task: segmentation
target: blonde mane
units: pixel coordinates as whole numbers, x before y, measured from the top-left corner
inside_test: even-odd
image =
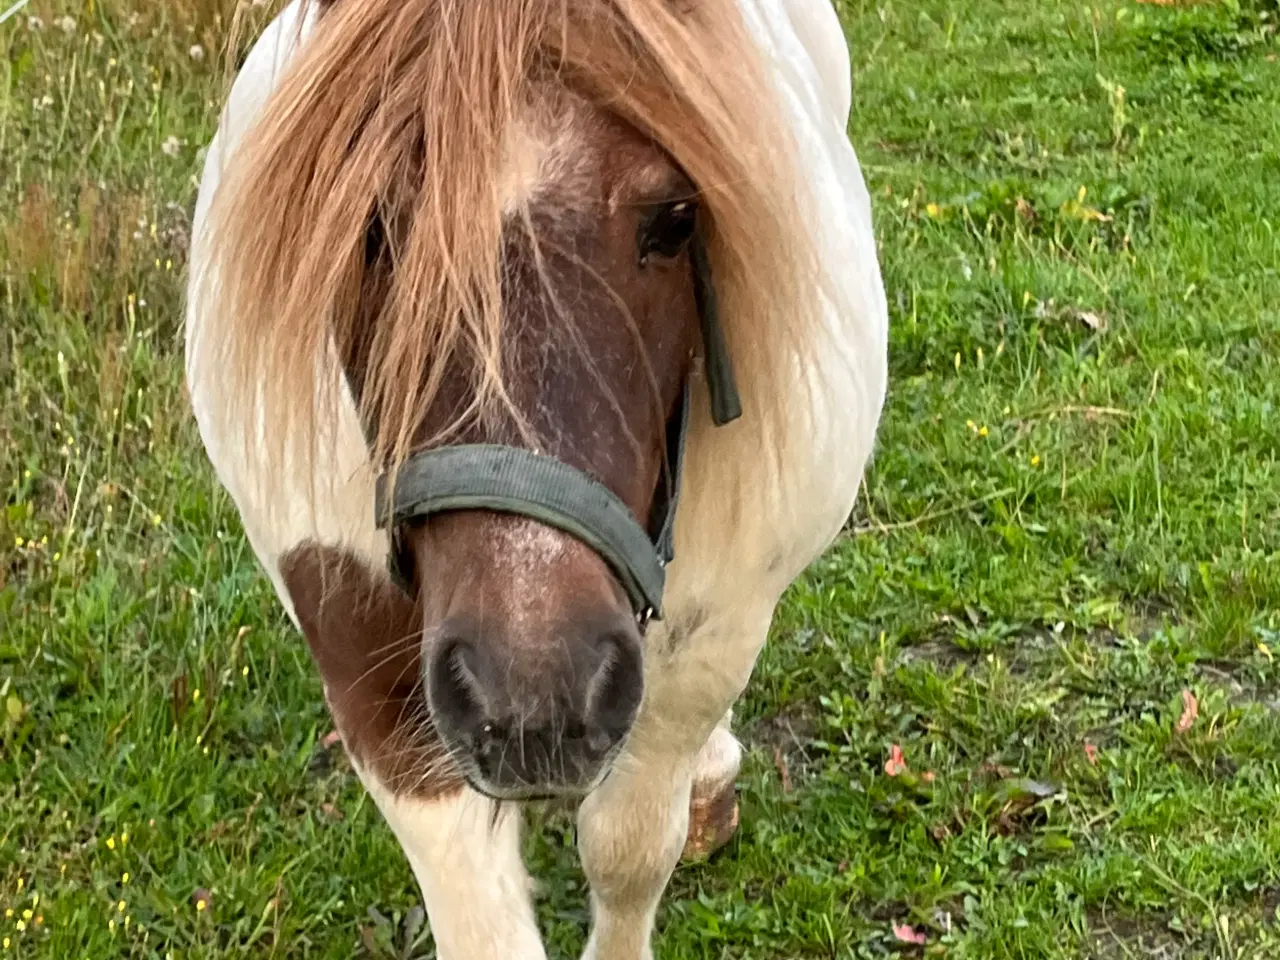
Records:
[[[374,462],[392,466],[407,456],[414,432],[440,391],[446,365],[459,364],[469,373],[470,404],[433,442],[444,442],[477,417],[511,409],[503,378],[504,330],[501,284],[503,205],[498,189],[505,139],[549,77],[650,135],[698,186],[710,231],[710,255],[729,346],[743,393],[745,419],[765,449],[782,456],[788,403],[794,398],[797,364],[806,365],[823,287],[798,188],[795,148],[773,84],[733,0],[340,0],[323,15],[225,170],[209,219],[211,283],[200,295],[223,319],[225,334],[210,346],[211,369],[234,384],[231,403],[252,405],[233,422],[269,424],[268,443],[315,437],[339,401],[340,378],[332,376],[333,346],[366,336],[376,363],[367,372],[361,412],[379,427],[372,438]],[[390,277],[373,310],[361,305],[366,230],[375,213],[405,224]]]

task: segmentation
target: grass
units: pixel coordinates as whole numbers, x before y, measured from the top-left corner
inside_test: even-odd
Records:
[[[748,755],[740,836],[711,863],[678,871],[659,919],[661,958],[1268,958],[1280,955],[1280,475],[1280,82],[1275,3],[1255,0],[1166,5],[993,0],[884,0],[839,5],[853,50],[857,102],[851,128],[874,198],[892,317],[891,389],[878,453],[850,530],[789,594],[739,715]],[[287,626],[203,457],[182,390],[178,335],[185,245],[201,146],[211,133],[224,80],[214,55],[229,27],[213,0],[35,2],[0,28],[0,758],[0,957],[398,956],[406,933],[415,940],[417,892],[398,848],[337,750],[324,748],[327,718],[306,648]],[[587,912],[569,818],[548,815],[528,846],[552,955],[576,956]],[[893,929],[905,923],[927,943],[902,943]],[[417,930],[415,956],[431,956],[429,935]]]

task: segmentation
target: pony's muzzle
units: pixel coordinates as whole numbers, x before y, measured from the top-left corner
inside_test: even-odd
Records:
[[[454,619],[442,624],[422,658],[424,687],[435,728],[473,787],[498,799],[525,799],[542,796],[582,795],[600,781],[634,722],[643,692],[643,667],[639,633],[632,619],[622,616],[591,624],[563,625],[555,631],[560,639],[531,646],[502,636],[503,630]]]

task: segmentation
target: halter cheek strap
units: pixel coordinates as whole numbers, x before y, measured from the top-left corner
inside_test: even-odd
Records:
[[[674,529],[689,417],[691,387],[686,383],[672,421],[667,424],[667,445],[662,485],[656,494],[651,536],[631,511],[610,489],[588,474],[555,458],[504,445],[469,445],[447,446],[414,454],[398,469],[393,491],[386,473],[378,478],[375,493],[375,523],[390,532],[389,568],[394,580],[409,593],[412,568],[403,533],[405,524],[444,512],[481,509],[525,516],[576,537],[605,560],[626,590],[639,623],[661,617],[666,568],[674,556]],[[719,426],[738,418],[743,413],[722,328],[706,250],[701,235],[696,232],[690,244],[695,300],[698,309],[713,423]]]

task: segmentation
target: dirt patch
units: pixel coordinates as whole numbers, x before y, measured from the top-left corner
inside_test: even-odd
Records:
[[[1136,915],[1100,910],[1092,910],[1088,913],[1090,960],[1118,960],[1139,957],[1149,960],[1187,960],[1202,956],[1205,944],[1169,929],[1169,917],[1162,913]]]
[[[1255,705],[1274,712],[1280,712],[1280,698],[1265,687],[1259,680],[1247,675],[1248,664],[1229,661],[1204,661],[1195,665],[1195,670],[1206,682],[1219,688],[1225,692],[1229,701],[1233,706],[1244,707]]]
[[[899,651],[896,665],[900,666],[922,661],[930,662],[948,671],[959,665],[971,666],[979,660],[979,653],[975,650],[962,648],[950,640],[943,637],[937,637],[904,647]]]
[[[808,777],[820,754],[812,745],[819,732],[819,709],[803,701],[788,706],[778,713],[761,719],[740,734],[748,749],[758,749],[771,758],[786,791],[791,792],[797,784]]]
[[[1271,887],[1263,890],[1261,894],[1262,920],[1264,924],[1273,926],[1280,925],[1280,887]]]

